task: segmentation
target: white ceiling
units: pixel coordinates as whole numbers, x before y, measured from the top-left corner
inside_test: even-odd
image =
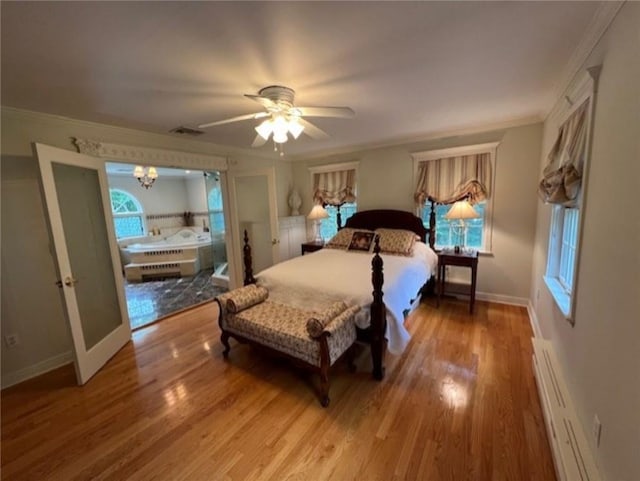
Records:
[[[528,118],[541,118],[549,111],[564,70],[601,2],[65,2],[2,2],[2,105],[162,133],[182,124],[189,126],[258,111],[258,104],[242,96],[274,83],[296,89],[296,104],[311,106],[349,106],[356,111],[355,119],[311,119],[332,137],[322,142],[305,136],[284,145],[287,154],[309,154],[427,136],[436,133]],[[250,149],[257,121],[247,121],[208,129],[198,140]],[[259,150],[267,154],[271,148],[268,144]]]

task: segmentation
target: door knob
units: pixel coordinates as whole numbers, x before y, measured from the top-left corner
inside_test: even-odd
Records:
[[[78,281],[72,277],[68,276],[66,278],[65,276],[64,283],[65,285],[70,287],[75,285]]]
[[[278,242],[276,239],[272,239],[272,245],[276,245]]]

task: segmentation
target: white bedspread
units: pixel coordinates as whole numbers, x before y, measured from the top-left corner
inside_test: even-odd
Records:
[[[370,323],[369,307],[372,301],[371,262],[373,254],[325,248],[316,252],[295,258],[275,265],[261,272],[256,276],[258,284],[268,288],[270,300],[312,310],[321,309],[331,302],[342,300],[351,305],[359,305],[363,307],[356,317],[356,325],[365,329]],[[402,353],[411,337],[404,326],[404,311],[411,308],[411,300],[415,298],[418,291],[436,270],[437,256],[425,243],[416,243],[413,257],[380,254],[384,262],[383,270],[384,274],[383,297],[387,310],[387,335],[389,351],[394,354]]]

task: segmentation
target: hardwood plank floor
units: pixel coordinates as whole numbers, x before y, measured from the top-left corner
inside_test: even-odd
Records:
[[[381,383],[371,379],[369,350],[362,347],[354,375],[342,361],[331,371],[331,406],[323,410],[314,392],[318,379],[246,346],[233,343],[229,361],[223,361],[215,304],[206,304],[134,333],[133,339],[84,387],[76,386],[72,366],[64,367],[2,392],[2,479],[11,480],[389,480],[555,480],[555,476],[531,366],[531,331],[525,308],[479,302],[472,317],[465,302],[445,300],[437,310],[429,299],[407,321],[413,337],[403,356],[386,356],[387,376]]]

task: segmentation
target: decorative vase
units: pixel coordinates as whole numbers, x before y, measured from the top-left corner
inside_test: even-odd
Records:
[[[288,200],[288,204],[291,210],[290,213],[291,216],[296,216],[300,215],[300,211],[299,211],[302,201],[296,189],[293,189],[290,195]]]

